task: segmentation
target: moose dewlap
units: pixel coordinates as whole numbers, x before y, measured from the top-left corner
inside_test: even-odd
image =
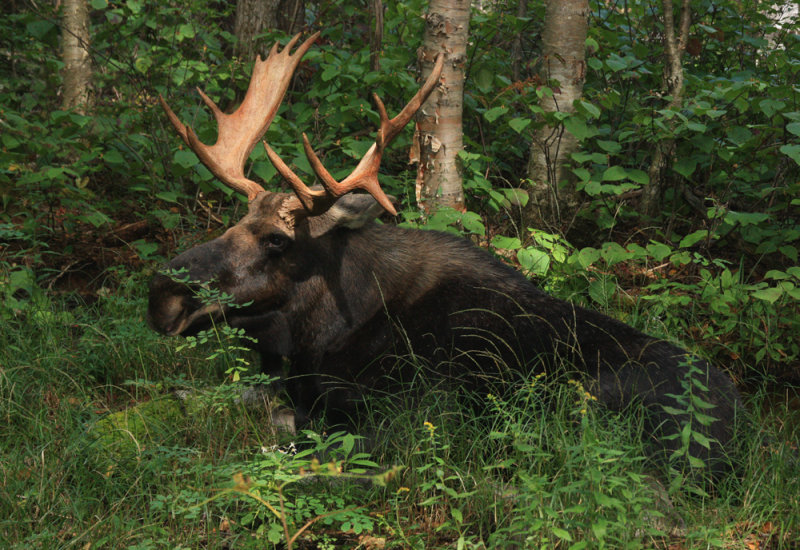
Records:
[[[223,114],[207,96],[201,95],[218,120],[219,136],[215,146],[203,145],[162,100],[171,121],[185,142],[221,181],[250,197],[247,215],[218,238],[184,252],[166,265],[165,273],[181,271],[183,283],[163,274],[155,276],[150,285],[148,320],[155,329],[166,334],[191,335],[221,319],[255,337],[265,370],[277,370],[285,357],[291,363],[286,387],[300,423],[310,415],[324,414],[328,422],[341,422],[356,414],[364,391],[389,391],[418,374],[413,363],[397,359],[412,353],[427,364],[424,373],[479,390],[565,365],[581,372],[597,400],[616,410],[637,401],[647,409],[647,428],[665,448],[680,448],[681,441],[661,437],[678,431],[689,418],[675,396],[682,395],[689,364],[699,377],[694,396],[714,407],[703,411],[717,420],[694,429],[703,432],[689,453],[717,466],[732,440],[732,423],[741,400],[733,383],[721,371],[681,349],[606,316],[548,296],[519,273],[463,239],[438,232],[406,229],[373,222],[384,210],[394,214],[394,208],[378,184],[377,174],[383,151],[437,87],[444,59],[441,55],[422,88],[400,113],[390,120],[381,101],[375,96],[381,120],[375,143],[348,177],[339,182],[329,175],[304,135],[305,151],[323,189],[311,189],[265,144],[271,161],[295,193],[270,192],[244,176],[244,161],[271,123],[300,59],[316,39],[315,34],[290,55],[297,36],[280,53],[276,44],[265,61],[257,60],[246,98],[234,114]],[[245,307],[203,302],[195,293],[199,285],[212,285]],[[369,194],[347,194],[360,188]]]

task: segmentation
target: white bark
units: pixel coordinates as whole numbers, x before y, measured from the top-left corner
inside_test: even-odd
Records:
[[[418,203],[424,211],[430,212],[442,205],[464,210],[464,199],[462,175],[457,155],[463,149],[462,130],[463,91],[470,9],[470,0],[431,0],[428,12],[425,17],[426,25],[423,45],[418,52],[418,60],[421,67],[423,80],[430,74],[436,55],[443,52],[446,57],[439,87],[433,92],[417,114],[417,129],[415,133],[415,150],[417,154],[418,168],[416,193]]]
[[[546,5],[545,24],[542,37],[543,47],[542,77],[551,84],[553,94],[542,98],[540,105],[545,112],[574,112],[573,102],[581,97],[585,78],[585,45],[588,28],[588,0],[548,0]],[[578,141],[562,125],[552,126],[544,125],[535,135],[532,143],[528,167],[528,176],[532,182],[528,209],[536,224],[557,227],[569,222],[579,204],[579,198],[566,166],[571,154],[578,149]]]
[[[62,38],[63,80],[62,105],[64,109],[75,109],[82,113],[86,113],[89,109],[90,96],[91,64],[89,53],[89,14],[87,0],[64,0],[62,15]]]

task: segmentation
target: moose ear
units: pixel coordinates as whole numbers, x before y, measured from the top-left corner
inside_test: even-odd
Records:
[[[321,215],[309,219],[312,236],[316,237],[324,234],[337,227],[345,227],[351,229],[359,229],[376,218],[385,210],[370,194],[350,194],[341,197],[328,211]],[[395,198],[390,197],[393,203]]]

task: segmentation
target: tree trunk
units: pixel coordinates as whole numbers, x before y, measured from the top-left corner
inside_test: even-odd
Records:
[[[246,62],[252,61],[257,53],[265,58],[268,49],[262,40],[258,40],[257,36],[265,30],[277,28],[277,14],[280,0],[238,0],[234,26],[234,32],[237,38],[235,53],[241,59]]]
[[[543,54],[542,78],[550,84],[553,94],[542,98],[540,105],[545,112],[574,112],[573,102],[581,97],[585,78],[585,45],[588,28],[588,0],[548,0],[546,4],[545,24],[542,36]],[[532,142],[528,167],[528,175],[532,185],[528,209],[533,223],[553,228],[561,228],[570,223],[580,204],[580,198],[565,164],[578,148],[578,140],[560,124],[556,126],[545,125],[537,131]]]
[[[663,91],[672,98],[668,105],[668,110],[676,110],[681,106],[683,97],[683,83],[684,77],[682,63],[682,59],[688,39],[690,20],[690,11],[689,0],[683,0],[681,10],[680,33],[676,40],[674,25],[674,20],[672,0],[663,0],[665,48],[665,56],[663,80]],[[665,173],[674,152],[675,144],[674,139],[664,139],[656,143],[654,154],[648,172],[649,184],[644,187],[641,198],[639,210],[641,214],[652,217],[659,213],[661,197],[663,192]],[[670,126],[675,124],[671,121]]]
[[[515,83],[521,80],[521,69],[523,61],[522,48],[522,33],[518,32],[514,37],[512,44],[511,54],[512,60],[512,78]],[[526,16],[527,12],[527,0],[518,0],[517,7],[517,17],[522,18]]]
[[[441,206],[447,206],[460,210],[464,210],[464,197],[461,171],[457,156],[463,148],[462,137],[463,85],[467,59],[466,50],[470,13],[470,0],[431,0],[427,14],[423,45],[417,53],[423,80],[430,74],[437,54],[442,53],[446,56],[440,84],[417,114],[417,126],[414,137],[415,143],[412,160],[418,162],[416,193],[417,202],[425,212],[432,212]]]
[[[370,9],[374,23],[370,30],[370,69],[377,73],[380,69],[380,52],[382,47],[384,24],[384,10],[382,0],[369,0]]]
[[[74,109],[85,114],[90,108],[90,82],[92,73],[89,52],[89,16],[87,0],[64,0],[62,15],[62,57],[64,65],[63,72],[63,82],[62,105],[64,109]]]
[[[305,15],[305,4],[304,0],[281,0],[277,15],[277,24],[279,29],[285,32],[289,35],[293,35],[300,31],[303,26]]]

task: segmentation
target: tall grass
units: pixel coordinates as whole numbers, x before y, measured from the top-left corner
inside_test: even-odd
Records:
[[[669,472],[647,458],[642,419],[635,409],[616,414],[597,405],[579,383],[534,376],[492,396],[455,392],[419,380],[415,400],[371,398],[358,432],[370,436],[368,444],[346,433],[326,434],[322,424],[291,438],[270,424],[270,410],[248,407],[238,397],[241,389],[225,373],[235,361],[222,356],[207,360],[214,346],[176,350],[178,342],[155,335],[144,323],[144,282],[119,271],[113,292],[103,293],[93,305],[73,297],[38,292],[26,297],[24,308],[5,312],[0,350],[0,548],[258,548],[287,545],[287,535],[299,534],[292,544],[296,548],[396,547],[401,548],[550,548],[745,547],[796,548],[800,534],[800,470],[796,453],[800,420],[788,403],[774,403],[765,391],[749,395],[750,427],[741,431],[740,461],[734,474],[720,480],[704,494],[670,486]],[[176,389],[199,397],[191,401],[175,401],[170,414],[143,414],[144,429],[121,434],[124,443],[111,448],[96,427],[112,414],[171,399]],[[292,439],[299,450],[296,454],[280,452]]]

